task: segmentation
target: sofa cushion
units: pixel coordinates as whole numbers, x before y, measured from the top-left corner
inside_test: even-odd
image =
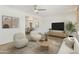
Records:
[[[65,38],[65,43],[68,47],[73,49],[74,45],[74,38],[72,37],[69,37]]]

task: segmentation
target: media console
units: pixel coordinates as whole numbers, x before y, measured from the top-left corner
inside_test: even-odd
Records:
[[[49,31],[48,30],[47,35],[50,36],[61,38],[65,38],[66,36],[67,35],[63,32],[57,32],[53,31]]]

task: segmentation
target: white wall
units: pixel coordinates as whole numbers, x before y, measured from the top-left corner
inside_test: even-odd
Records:
[[[18,10],[11,8],[3,6],[0,6],[0,44],[4,44],[10,42],[14,41],[13,40],[13,37],[15,33],[19,32],[23,32],[24,34],[25,30],[25,16],[29,16],[29,15],[19,10]],[[49,28],[51,28],[51,23],[53,22],[57,22],[61,21],[62,23],[62,21],[66,22],[70,20],[74,23],[76,22],[76,14],[73,10],[73,12],[71,12],[63,14],[53,16],[47,17],[42,17],[41,19],[41,17],[37,20],[39,20],[39,28],[36,29],[37,31],[42,32],[43,32],[43,33],[48,31]],[[19,27],[18,28],[6,29],[2,29],[2,15],[5,15],[15,17],[19,17]],[[33,15],[32,14],[32,16],[33,16]]]
[[[4,43],[12,42],[13,41],[13,37],[15,33],[22,32],[24,33],[25,31],[25,18],[26,14],[25,13],[18,10],[12,9],[14,8],[9,8],[4,6],[0,6],[0,44],[6,44]],[[19,19],[19,27],[17,28],[3,29],[2,26],[2,15],[5,15],[14,17],[18,17]]]
[[[10,7],[4,6],[0,6],[0,45],[3,44],[10,42],[14,41],[13,40],[13,37],[15,33],[21,32],[25,33],[25,23],[26,25],[25,20],[25,16],[31,16],[35,18],[39,17],[36,15],[30,14],[27,12],[22,11],[18,9],[15,9]],[[10,16],[14,17],[18,17],[19,19],[19,27],[17,28],[3,29],[2,26],[2,15]]]
[[[54,22],[65,22],[65,23],[69,21],[73,21],[71,22],[76,23],[77,19],[76,21],[76,11],[77,10],[66,13],[61,14],[57,15],[59,14],[48,17],[44,17],[39,20],[39,24],[40,22],[39,26],[40,26],[38,30],[38,31],[43,32],[43,33],[48,31],[49,28],[51,28],[51,23]]]

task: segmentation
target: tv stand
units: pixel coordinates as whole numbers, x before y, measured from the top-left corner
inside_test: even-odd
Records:
[[[66,36],[67,35],[63,32],[56,32],[51,30],[47,32],[47,35],[50,36],[62,38],[65,38]]]

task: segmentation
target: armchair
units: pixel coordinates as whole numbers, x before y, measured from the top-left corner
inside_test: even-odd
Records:
[[[14,36],[14,45],[16,48],[20,48],[26,46],[28,42],[28,40],[23,33],[16,33]]]

